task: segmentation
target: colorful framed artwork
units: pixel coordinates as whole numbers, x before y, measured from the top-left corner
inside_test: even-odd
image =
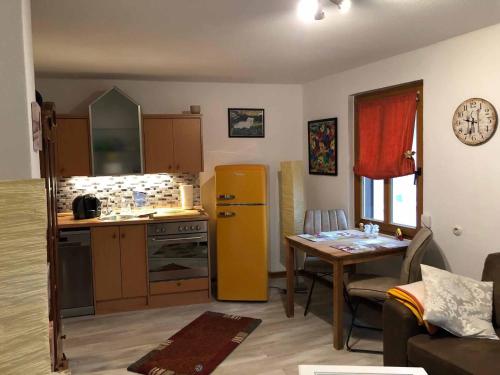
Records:
[[[338,153],[337,138],[337,118],[330,118],[328,119],[316,120],[308,122],[308,140],[309,174],[318,175],[338,176],[338,172],[337,157]]]
[[[264,109],[238,108],[228,108],[228,136],[231,138],[264,138],[265,134],[265,122]]]

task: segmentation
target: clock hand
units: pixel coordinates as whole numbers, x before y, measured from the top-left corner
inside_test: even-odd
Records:
[[[466,134],[470,135],[471,133],[471,121],[469,117],[466,118],[468,119],[463,120],[468,123],[467,128]]]

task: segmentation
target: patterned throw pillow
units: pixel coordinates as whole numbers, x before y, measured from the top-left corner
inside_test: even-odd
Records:
[[[425,309],[423,318],[429,322],[444,329],[454,335],[461,337],[483,338],[499,340],[492,325],[493,295],[493,282],[482,282],[425,265],[421,265],[423,279],[425,291],[424,303]]]

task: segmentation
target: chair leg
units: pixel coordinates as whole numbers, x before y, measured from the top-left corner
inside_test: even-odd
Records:
[[[360,303],[359,300],[356,305],[352,307],[352,314],[351,322],[346,343],[346,347],[348,351],[353,352],[361,353],[376,354],[383,354],[383,351],[370,350],[364,349],[354,349],[350,344],[350,340],[352,336],[353,329],[354,327],[359,328],[372,330],[379,331],[383,330],[373,327],[365,326],[357,324],[356,321],[357,314]],[[352,306],[352,302],[351,305]]]
[[[313,274],[312,283],[309,292],[306,305],[304,312],[304,316],[306,316],[308,312],[312,296],[312,295],[316,280],[316,274]]]
[[[352,315],[354,314],[354,309],[350,298],[346,287],[345,283],[343,283],[343,291],[344,299]]]

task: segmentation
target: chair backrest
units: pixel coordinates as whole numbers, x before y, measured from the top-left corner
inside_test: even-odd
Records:
[[[420,266],[426,250],[432,238],[432,231],[426,227],[422,227],[413,238],[407,249],[403,263],[400,276],[401,284],[409,284],[421,280],[421,271]]]
[[[348,228],[347,217],[343,209],[317,210],[306,210],[304,224],[304,233],[311,234],[316,234],[320,232],[342,230],[347,230]]]
[[[485,261],[482,277],[482,281],[493,281],[493,321],[496,327],[500,327],[500,253],[494,253],[488,255]]]

